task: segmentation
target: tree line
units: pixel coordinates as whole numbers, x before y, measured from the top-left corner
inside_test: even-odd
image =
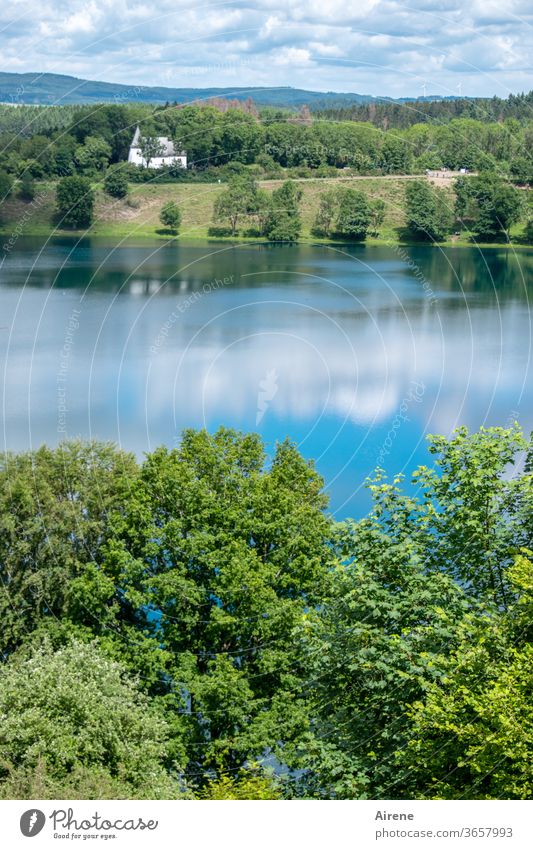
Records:
[[[479,171],[494,170],[518,182],[530,182],[532,178],[531,145],[533,138],[533,125],[529,113],[518,118],[504,109],[468,117],[454,117],[446,123],[426,121],[419,107],[444,108],[445,100],[431,104],[375,104],[357,109],[391,109],[420,118],[403,127],[384,119],[382,128],[371,121],[352,120],[352,113],[314,115],[304,108],[298,113],[270,108],[256,109],[223,104],[178,106],[169,104],[159,107],[135,104],[119,104],[76,107],[0,107],[0,169],[16,179],[27,173],[34,179],[51,179],[69,175],[101,176],[109,166],[125,162],[135,128],[139,124],[144,140],[151,140],[163,135],[172,138],[178,147],[187,151],[190,172],[168,166],[158,177],[170,179],[199,179],[206,171],[224,178],[226,166],[233,164],[255,167],[256,173],[273,174],[280,169],[300,169],[300,176],[328,173],[328,169],[349,169],[356,174],[402,174],[421,173],[427,168],[469,169]],[[145,169],[128,167],[130,180],[150,179]]]
[[[527,798],[531,795],[533,582],[532,450],[517,426],[429,437],[430,464],[417,468],[410,485],[399,476],[389,481],[379,469],[369,483],[374,507],[365,519],[337,523],[329,517],[321,477],[288,440],[280,444],[269,462],[259,436],[222,429],[214,433],[186,430],[177,449],[157,448],[142,461],[108,444],[73,442],[28,453],[5,455],[0,466],[0,716],[0,793],[3,798],[475,798]]]
[[[484,123],[501,123],[508,119],[514,119],[524,124],[531,121],[533,106],[533,91],[526,94],[511,94],[506,98],[494,97],[490,98],[448,97],[437,99],[422,98],[400,102],[384,98],[380,100],[367,103],[345,105],[341,104],[313,110],[318,117],[340,121],[348,120],[370,122],[384,129],[390,128],[403,129],[419,123],[445,124],[454,120],[464,118],[472,119]]]
[[[427,180],[414,180],[406,182],[404,203],[405,209],[405,236],[412,239],[433,242],[443,241],[460,228],[479,241],[509,240],[509,229],[521,220],[527,211],[522,194],[505,181],[492,175],[457,178],[453,193],[431,185]],[[245,231],[248,235],[264,236],[271,241],[296,241],[301,234],[302,226],[300,207],[302,191],[294,181],[286,181],[270,194],[259,187],[249,175],[231,178],[227,188],[218,195],[214,204],[213,221],[229,224],[230,235],[237,235],[239,223],[249,226]],[[317,237],[335,238],[358,242],[363,241],[369,236],[378,236],[385,217],[386,205],[382,199],[369,198],[363,191],[337,184],[321,192],[312,232]],[[531,226],[528,221],[526,237],[531,238]]]

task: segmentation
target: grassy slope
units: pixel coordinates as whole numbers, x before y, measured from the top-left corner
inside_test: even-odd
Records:
[[[223,184],[130,184],[130,196],[134,206],[125,201],[110,198],[98,188],[94,223],[90,230],[90,234],[123,238],[169,238],[159,221],[159,211],[165,202],[173,199],[180,207],[183,215],[179,238],[185,241],[208,238],[208,230],[211,224],[213,204],[216,195],[225,188]],[[370,198],[383,198],[386,208],[385,219],[380,231],[379,241],[399,241],[401,228],[404,224],[403,202],[406,180],[411,178],[394,177],[308,179],[299,181],[303,194],[301,206],[303,222],[302,240],[316,240],[310,233],[317,210],[320,192],[328,186],[335,184],[352,185],[366,193]],[[39,192],[46,194],[39,204],[27,204],[13,197],[2,204],[0,229],[4,243],[11,233],[22,235],[48,235],[55,230],[51,224],[54,211],[55,193],[53,184],[38,184]],[[259,184],[270,191],[281,183],[274,181],[264,181]],[[447,189],[450,193],[450,203],[453,202],[451,189]]]
[[[131,196],[141,203],[138,209],[133,209],[123,202],[111,201],[100,194],[97,209],[97,223],[94,231],[123,235],[135,232],[139,235],[154,235],[161,227],[158,217],[161,206],[171,198],[181,207],[183,218],[180,236],[191,238],[206,238],[211,224],[214,199],[225,187],[220,184],[150,185],[144,184],[131,186]],[[383,198],[387,206],[387,214],[383,229],[382,239],[396,236],[394,228],[403,225],[402,203],[405,181],[369,178],[354,181],[318,179],[302,180],[299,184],[303,191],[301,206],[303,225],[302,238],[310,238],[312,225],[316,215],[320,193],[329,184],[353,182],[370,196]],[[270,191],[281,183],[274,181],[260,182],[261,187]],[[243,222],[243,230],[248,225]]]

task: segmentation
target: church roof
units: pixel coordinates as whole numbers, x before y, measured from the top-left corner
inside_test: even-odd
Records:
[[[162,147],[162,152],[157,157],[180,156],[185,156],[187,152],[176,150],[173,141],[166,137],[157,137],[159,142]],[[133,138],[130,149],[139,148],[140,146],[141,134],[139,126],[137,126]]]
[[[171,140],[166,137],[158,137],[158,140],[163,149],[159,156],[166,156],[179,155],[175,149],[174,144]]]

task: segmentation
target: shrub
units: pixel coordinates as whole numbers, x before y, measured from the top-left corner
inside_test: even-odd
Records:
[[[116,168],[114,169],[109,169],[104,180],[104,191],[113,198],[125,198],[128,193],[128,181],[127,174],[121,168]]]

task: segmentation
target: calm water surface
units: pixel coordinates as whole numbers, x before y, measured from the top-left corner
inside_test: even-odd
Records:
[[[54,240],[45,244],[21,237],[0,268],[0,363],[2,379],[3,448],[19,450],[78,436],[112,440],[140,454],[161,444],[175,445],[184,426],[215,428],[222,424],[261,433],[270,451],[278,439],[290,436],[323,474],[335,516],[359,515],[369,506],[363,480],[379,462],[390,472],[409,471],[426,459],[425,434],[450,432],[456,426],[504,425],[517,418],[527,430],[533,427],[533,390],[530,365],[531,327],[529,308],[533,262],[532,251],[417,248],[353,247],[340,250],[326,247],[199,244],[193,246],[162,244],[117,247],[101,241]]]

